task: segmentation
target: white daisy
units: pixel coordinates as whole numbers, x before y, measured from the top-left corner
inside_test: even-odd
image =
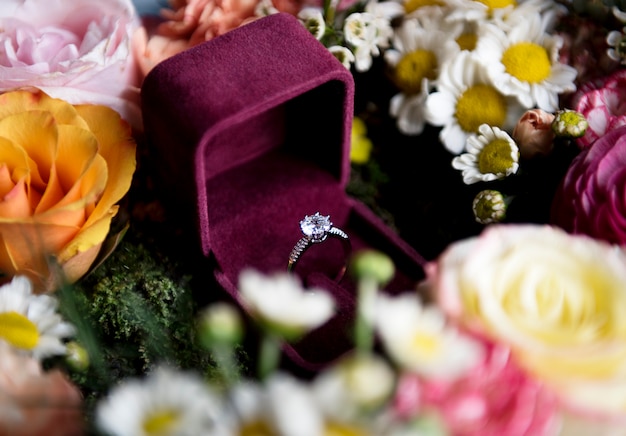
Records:
[[[385,52],[385,60],[389,66],[393,68],[393,79],[400,92],[392,97],[390,104],[390,114],[397,119],[397,124],[400,131],[409,135],[416,135],[422,133],[425,123],[423,112],[423,105],[431,86],[436,85],[440,66],[450,57],[458,52],[458,46],[446,33],[433,29],[425,30],[417,19],[405,20],[397,30],[392,40],[392,47]]]
[[[539,13],[528,15],[508,33],[494,25],[487,26],[484,35],[479,42],[474,52],[485,64],[493,83],[503,94],[516,96],[525,108],[537,107],[549,112],[558,110],[558,98],[561,93],[574,91],[576,87],[574,83],[577,73],[576,69],[568,65],[559,63],[559,51],[562,45],[562,38],[558,35],[550,35],[545,31],[550,22]]]
[[[484,348],[480,343],[469,337],[463,335],[453,327],[447,325],[444,314],[435,306],[423,306],[416,293],[404,293],[396,296],[381,294],[377,308],[376,327],[383,344],[389,355],[400,367],[428,378],[452,379],[459,376],[479,362],[484,357]]]
[[[56,312],[58,305],[57,299],[49,295],[36,295],[32,293],[32,282],[25,276],[16,276],[8,283],[0,287],[0,338],[15,348],[26,352],[39,359],[55,355],[62,355],[66,353],[66,347],[62,340],[71,336],[76,332],[71,324],[63,321],[61,316]]]
[[[320,407],[326,415],[339,422],[351,422],[378,409],[391,397],[396,381],[395,373],[387,360],[376,354],[370,353],[357,353],[344,357],[340,360],[316,375],[311,386],[314,395]]]
[[[467,185],[482,181],[490,181],[504,178],[517,172],[520,152],[514,140],[505,132],[498,128],[484,124],[479,127],[479,135],[471,135],[467,141],[467,152],[453,159],[451,164],[454,168],[462,171],[463,180]]]
[[[450,10],[450,4],[449,0],[399,0],[403,6],[405,18],[416,18],[425,15],[443,13],[447,14]]]
[[[239,289],[245,305],[253,316],[265,325],[286,338],[296,338],[326,322],[334,314],[335,302],[328,292],[320,288],[304,289],[300,281],[296,276],[286,272],[279,272],[272,275],[266,275],[251,269],[241,271],[239,278]]]
[[[471,134],[475,134],[481,124],[487,124],[512,131],[525,110],[514,96],[508,97],[498,90],[492,83],[485,65],[469,51],[461,51],[454,59],[443,65],[441,71],[436,92],[431,93],[425,102],[424,115],[427,122],[436,126],[443,126],[439,136],[442,143],[448,151],[454,154],[459,154],[464,150],[467,139]]]
[[[276,371],[263,384],[249,380],[244,380],[232,387],[229,396],[235,410],[237,434],[246,435],[262,435],[267,434],[309,436],[316,436],[324,434],[325,418],[316,403],[308,384],[286,373]]]
[[[96,409],[96,423],[101,430],[113,436],[167,436],[230,435],[232,423],[228,422],[221,399],[202,379],[194,373],[180,371],[165,367],[159,367],[142,379],[134,379],[123,381],[112,389],[108,396],[99,402]]]

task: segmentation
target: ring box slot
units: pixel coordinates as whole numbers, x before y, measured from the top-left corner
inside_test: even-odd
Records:
[[[159,186],[168,207],[186,216],[197,229],[203,254],[212,261],[216,280],[236,302],[243,305],[237,290],[238,274],[248,266],[266,273],[286,271],[289,254],[301,235],[299,224],[301,219],[316,212],[330,216],[334,225],[349,235],[354,252],[367,248],[378,249],[389,255],[396,264],[396,276],[386,288],[388,292],[411,290],[423,277],[424,259],[366,206],[345,193],[351,170],[349,156],[353,110],[354,82],[351,73],[291,15],[280,13],[259,19],[163,61],[148,74],[142,86],[142,102],[146,140],[151,158],[156,164]],[[284,348],[295,364],[315,370],[329,363],[351,348],[351,327],[354,317],[356,283],[348,275],[338,284],[332,278],[346,261],[340,241],[329,237],[325,242],[313,245],[303,254],[294,271],[307,287],[319,286],[331,293],[337,302],[338,312],[329,322],[308,334],[297,343]]]

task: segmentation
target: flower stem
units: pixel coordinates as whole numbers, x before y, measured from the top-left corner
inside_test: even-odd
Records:
[[[375,297],[378,291],[377,281],[371,276],[365,276],[359,279],[357,286],[357,309],[355,325],[355,343],[356,351],[361,354],[367,354],[371,352],[374,344],[374,331],[371,320],[367,315],[372,311]]]
[[[261,339],[258,363],[258,376],[260,380],[265,380],[278,366],[280,360],[281,350],[281,342],[279,338],[274,335],[266,332]]]

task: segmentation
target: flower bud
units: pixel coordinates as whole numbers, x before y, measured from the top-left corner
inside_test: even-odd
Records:
[[[552,152],[555,134],[552,128],[552,123],[555,118],[553,114],[544,111],[540,109],[533,109],[525,112],[515,127],[512,135],[520,150],[521,157],[525,159],[530,159],[538,155],[546,156]]]
[[[558,112],[552,124],[552,129],[556,136],[570,138],[580,138],[585,134],[588,127],[588,123],[584,115],[574,110],[566,109]]]
[[[207,348],[210,348],[215,345],[233,345],[239,343],[243,337],[244,333],[243,326],[239,312],[230,304],[221,302],[213,304],[202,311],[200,315],[197,334],[201,345]]]
[[[88,368],[90,364],[90,360],[89,355],[86,349],[73,340],[67,344],[66,349],[67,351],[66,360],[70,367],[78,371],[84,371]]]
[[[379,285],[383,286],[391,280],[395,273],[395,265],[389,256],[379,251],[368,249],[359,252],[354,255],[351,261],[351,269],[355,277],[359,278],[372,277]]]
[[[503,196],[499,191],[493,190],[483,190],[476,195],[473,201],[473,210],[476,221],[482,224],[488,224],[502,221],[506,216],[506,211],[507,205]]]

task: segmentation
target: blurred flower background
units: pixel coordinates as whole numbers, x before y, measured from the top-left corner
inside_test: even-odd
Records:
[[[626,135],[626,3],[616,0],[309,0],[82,0],[76,1],[4,0],[0,6],[3,49],[0,59],[0,270],[0,433],[15,435],[479,435],[626,435]],[[244,310],[226,298],[194,246],[195,231],[183,226],[158,195],[139,105],[142,80],[161,61],[278,11],[295,16],[352,74],[356,85],[348,194],[362,201],[427,260],[423,280],[398,295],[385,292],[397,269],[388,253],[366,250],[352,254],[348,270],[357,285],[352,351],[318,371],[300,369],[283,354],[284,347],[325,324],[339,308],[325,288],[308,288],[286,271],[267,276],[250,268],[240,272],[238,285]]]

